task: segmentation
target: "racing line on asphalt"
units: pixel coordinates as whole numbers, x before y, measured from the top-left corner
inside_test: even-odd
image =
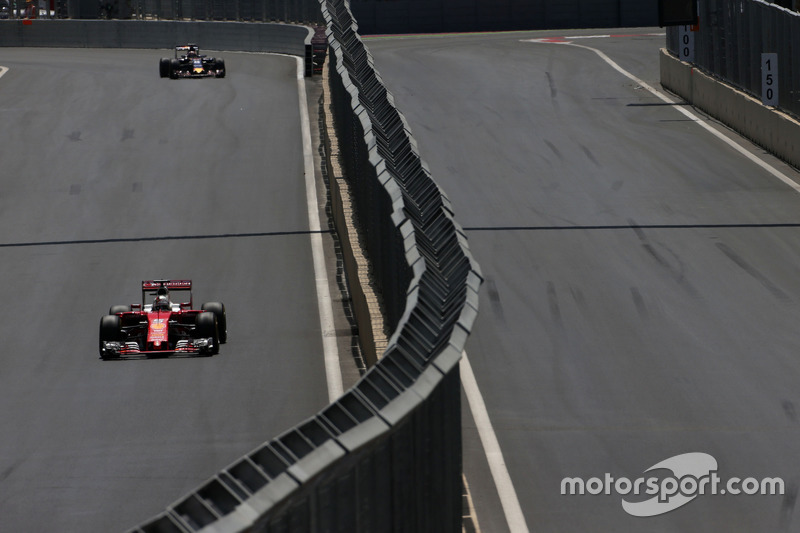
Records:
[[[331,233],[331,230],[320,230],[316,232],[309,231],[283,231],[240,233],[208,234],[186,235],[174,235],[139,237],[104,238],[94,239],[76,239],[72,240],[17,242],[0,243],[0,248],[13,248],[45,246],[83,245],[94,244],[129,243],[167,241],[200,240],[242,238],[272,237],[279,236],[310,235],[314,233],[325,234]]]
[[[332,308],[332,304],[323,249],[316,186],[309,117],[306,99],[304,59],[296,56],[298,91],[304,159],[305,186],[307,198],[309,225],[319,311],[329,402],[333,402],[343,394],[343,384]]]

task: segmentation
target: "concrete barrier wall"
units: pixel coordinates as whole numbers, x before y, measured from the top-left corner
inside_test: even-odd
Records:
[[[373,366],[387,347],[383,317],[379,300],[370,282],[370,265],[362,251],[356,224],[352,193],[350,185],[344,175],[340,144],[337,137],[326,133],[322,135],[325,146],[325,162],[331,198],[331,214],[342,251],[343,264],[355,319],[358,329],[358,338],[364,361],[367,367]],[[324,91],[323,131],[335,129],[334,116],[335,110],[331,101],[330,86],[329,63],[325,63],[322,74]]]
[[[662,86],[687,101],[691,101],[692,89],[692,65],[678,60],[663,48],[659,56],[660,64],[660,76]]]
[[[800,145],[797,141],[800,137],[800,122],[778,109],[765,106],[758,100],[687,63],[681,61],[667,50],[663,48],[660,53],[660,73],[662,86],[731,128],[795,167],[800,167]]]
[[[778,56],[771,66],[777,76],[775,89],[778,97],[778,107],[796,117],[800,117],[800,71],[797,60],[800,49],[800,13],[777,5],[791,3],[760,0],[700,0],[698,4],[699,21],[694,32],[694,65],[733,86],[759,99],[762,92],[761,65],[761,53],[774,53]],[[680,57],[679,26],[667,26],[666,49]]]
[[[0,46],[13,47],[64,47],[169,49],[179,44],[196,43],[206,49],[217,50],[270,52],[304,56],[313,36],[313,30],[305,26],[271,23],[163,21],[102,20],[0,20]]]

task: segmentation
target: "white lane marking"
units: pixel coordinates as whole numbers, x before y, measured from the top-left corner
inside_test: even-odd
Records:
[[[0,66],[0,78],[7,73],[9,69],[8,67]]]
[[[567,41],[578,39],[618,38],[646,37],[655,36],[666,36],[666,33],[642,33],[640,34],[611,34],[589,35],[558,36],[529,39],[523,39],[522,42],[546,43],[553,44],[569,44]]]
[[[500,500],[509,529],[513,533],[525,533],[529,532],[518,498],[511,479],[497,438],[490,420],[489,415],[467,356],[467,352],[463,350],[460,365],[460,375],[464,391],[478,431],[479,435]]]
[[[699,116],[685,108],[678,106],[674,108],[751,161],[796,191],[800,193],[800,185],[776,168],[749,151],[742,145],[702,120]],[[548,43],[552,44],[561,44],[586,49],[595,53],[608,64],[620,73],[668,104],[677,104],[682,102],[673,99],[658,91],[620,66],[600,50],[587,46],[563,42],[565,43]]]
[[[304,58],[296,57],[298,66],[297,71],[298,92],[304,157],[304,168],[309,224],[319,312],[329,401],[332,402],[343,395],[343,384],[332,307],[332,303],[323,249],[315,177],[309,117],[307,106],[304,73]]]

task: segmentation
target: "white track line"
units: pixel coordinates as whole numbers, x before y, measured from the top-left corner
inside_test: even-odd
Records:
[[[332,307],[332,303],[323,249],[316,186],[309,117],[307,106],[304,73],[304,59],[297,56],[297,80],[304,158],[305,186],[306,191],[309,223],[319,311],[329,401],[332,402],[343,395],[343,384]]]
[[[0,66],[0,78],[8,72],[9,68],[7,67]]]
[[[489,415],[467,356],[467,352],[463,350],[460,365],[460,375],[464,391],[478,431],[479,435],[509,528],[512,533],[527,533],[529,530],[510,476],[496,435],[490,420]]]
[[[743,146],[730,137],[714,128],[694,113],[682,107],[674,108],[754,163],[796,191],[800,193],[800,185],[789,177],[768,163],[749,151]],[[572,46],[592,51],[613,68],[645,89],[666,103],[671,104],[682,103],[673,99],[658,91],[620,66],[601,51],[592,47],[566,42],[564,43],[540,43],[544,44],[556,44]]]

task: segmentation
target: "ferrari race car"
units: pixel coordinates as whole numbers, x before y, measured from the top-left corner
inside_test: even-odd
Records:
[[[127,355],[168,356],[174,354],[188,354],[211,355],[219,353],[219,346],[227,340],[226,314],[224,304],[217,302],[204,303],[199,310],[193,309],[192,280],[142,280],[142,304],[111,306],[108,315],[101,317],[99,333],[99,352],[102,359],[114,359]],[[172,293],[182,297],[178,301],[173,301]]]
[[[200,54],[199,46],[192,44],[175,47],[175,57],[171,59],[169,58],[161,58],[159,67],[160,77],[164,78],[168,77],[172,79],[185,78],[193,78],[212,77],[221,78],[225,77],[226,71],[224,59],[210,57]]]

